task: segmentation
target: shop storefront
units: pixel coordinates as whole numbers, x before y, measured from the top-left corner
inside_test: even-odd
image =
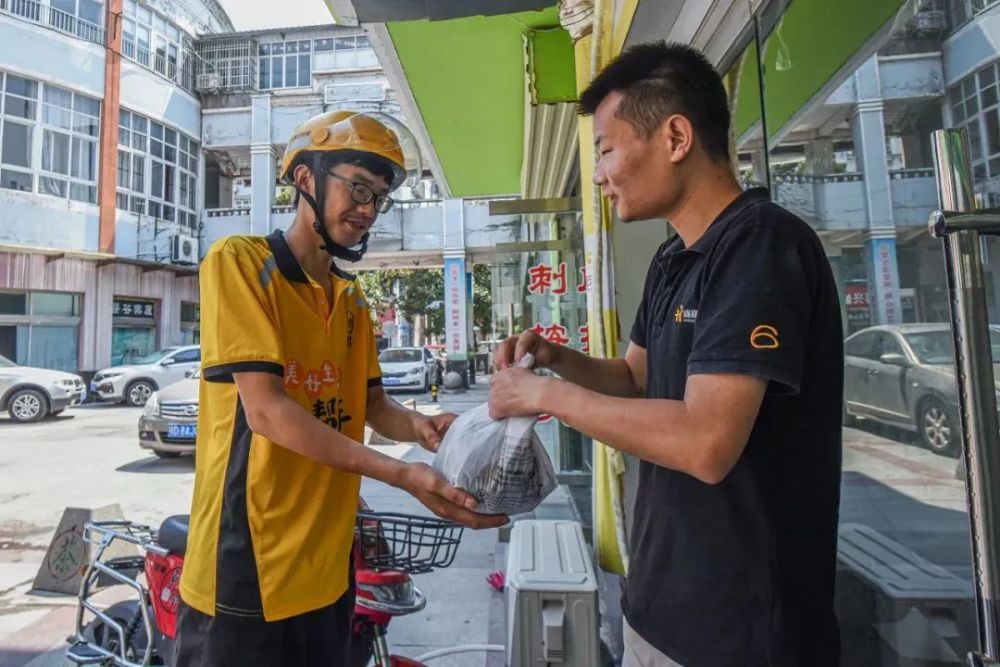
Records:
[[[10,251],[0,248],[0,265],[8,268],[0,277],[0,354],[19,364],[80,373],[85,376],[113,364],[129,363],[164,347],[199,342],[199,316],[197,271],[184,267],[173,267],[126,259],[110,261],[105,256],[77,255],[46,250],[28,251]]]
[[[81,298],[78,294],[36,291],[0,291],[0,354],[21,365],[40,367],[75,372],[78,367],[80,308]]]
[[[137,360],[147,356],[157,349],[157,305],[156,301],[121,297],[115,297],[113,303],[112,335],[111,344],[111,365],[120,365],[133,363]]]

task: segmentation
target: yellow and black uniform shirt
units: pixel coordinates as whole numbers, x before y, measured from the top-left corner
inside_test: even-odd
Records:
[[[346,591],[360,477],[324,466],[251,432],[233,378],[233,372],[267,372],[283,377],[286,393],[312,415],[356,442],[363,443],[368,388],[382,382],[367,304],[356,282],[346,273],[331,274],[334,301],[328,304],[325,290],[302,271],[280,231],[266,237],[230,237],[213,244],[200,269],[202,373],[195,486],[187,551],[181,583],[181,597],[190,606],[206,614],[226,613],[280,620],[332,604]]]

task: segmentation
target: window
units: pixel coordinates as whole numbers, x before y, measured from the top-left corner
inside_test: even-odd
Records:
[[[311,82],[311,60],[312,42],[308,40],[268,43],[259,45],[258,50],[259,88],[263,90],[280,88],[307,87]]]
[[[42,117],[43,129],[41,174],[39,188],[40,193],[92,203],[97,203],[97,137],[99,133],[100,104],[98,100],[54,86],[46,84],[43,92]]]
[[[180,352],[173,356],[176,363],[192,363],[199,362],[201,359],[200,348]]]
[[[952,116],[952,122],[955,127],[964,127],[968,133],[974,173],[977,179],[1000,176],[1000,95],[998,79],[997,64],[991,64],[968,76],[949,90],[948,101]]]
[[[13,75],[0,73],[3,83],[3,107],[0,116],[0,187],[24,191],[33,191],[34,179],[32,171],[32,149],[34,137],[34,127],[37,115],[38,82]]]
[[[198,142],[180,132],[127,110],[121,110],[119,124],[118,208],[177,222],[193,230],[196,226],[198,155]],[[149,172],[148,184],[146,177]]]
[[[861,334],[849,340],[846,345],[846,355],[861,358],[873,358],[872,353],[875,336],[875,332],[870,332]]]
[[[48,292],[0,292],[0,354],[22,365],[76,372],[78,369],[78,330],[80,319],[80,294]]]
[[[378,67],[378,63],[368,37],[364,35],[338,37],[334,39],[335,65],[336,69],[361,69]]]
[[[27,293],[0,292],[0,315],[22,315],[27,314]]]
[[[175,24],[133,0],[125,0],[124,6],[122,54],[174,81],[181,82],[180,73],[185,63],[181,63],[182,41],[182,32]]]
[[[77,35],[87,40],[97,42],[101,42],[104,9],[103,3],[93,0],[50,0],[49,24],[56,29],[68,33]]]
[[[70,293],[44,292],[32,292],[31,297],[31,315],[51,315],[75,317],[80,315],[79,302],[79,295]]]

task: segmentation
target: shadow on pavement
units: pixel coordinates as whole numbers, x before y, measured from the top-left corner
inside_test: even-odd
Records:
[[[151,456],[116,467],[116,471],[132,473],[163,474],[180,474],[194,472],[194,457],[189,455],[183,455],[178,457],[169,459],[162,459],[155,456]]]

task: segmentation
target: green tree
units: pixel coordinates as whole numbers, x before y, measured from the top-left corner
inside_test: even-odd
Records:
[[[371,307],[379,311],[384,311],[390,308],[397,310],[404,319],[413,320],[416,316],[427,315],[427,335],[444,336],[444,312],[443,308],[444,290],[443,272],[439,269],[387,269],[381,270],[361,272],[358,278]]]
[[[370,306],[376,311],[384,311],[390,308],[397,310],[403,318],[412,321],[416,316],[427,315],[426,335],[445,335],[444,282],[443,270],[437,269],[388,269],[360,272],[358,278]],[[473,266],[473,322],[487,336],[492,330],[492,308],[491,275],[489,265],[480,265]]]
[[[489,338],[492,334],[492,276],[490,266],[483,264],[476,264],[473,268],[473,316],[474,324],[478,326],[484,338]]]

